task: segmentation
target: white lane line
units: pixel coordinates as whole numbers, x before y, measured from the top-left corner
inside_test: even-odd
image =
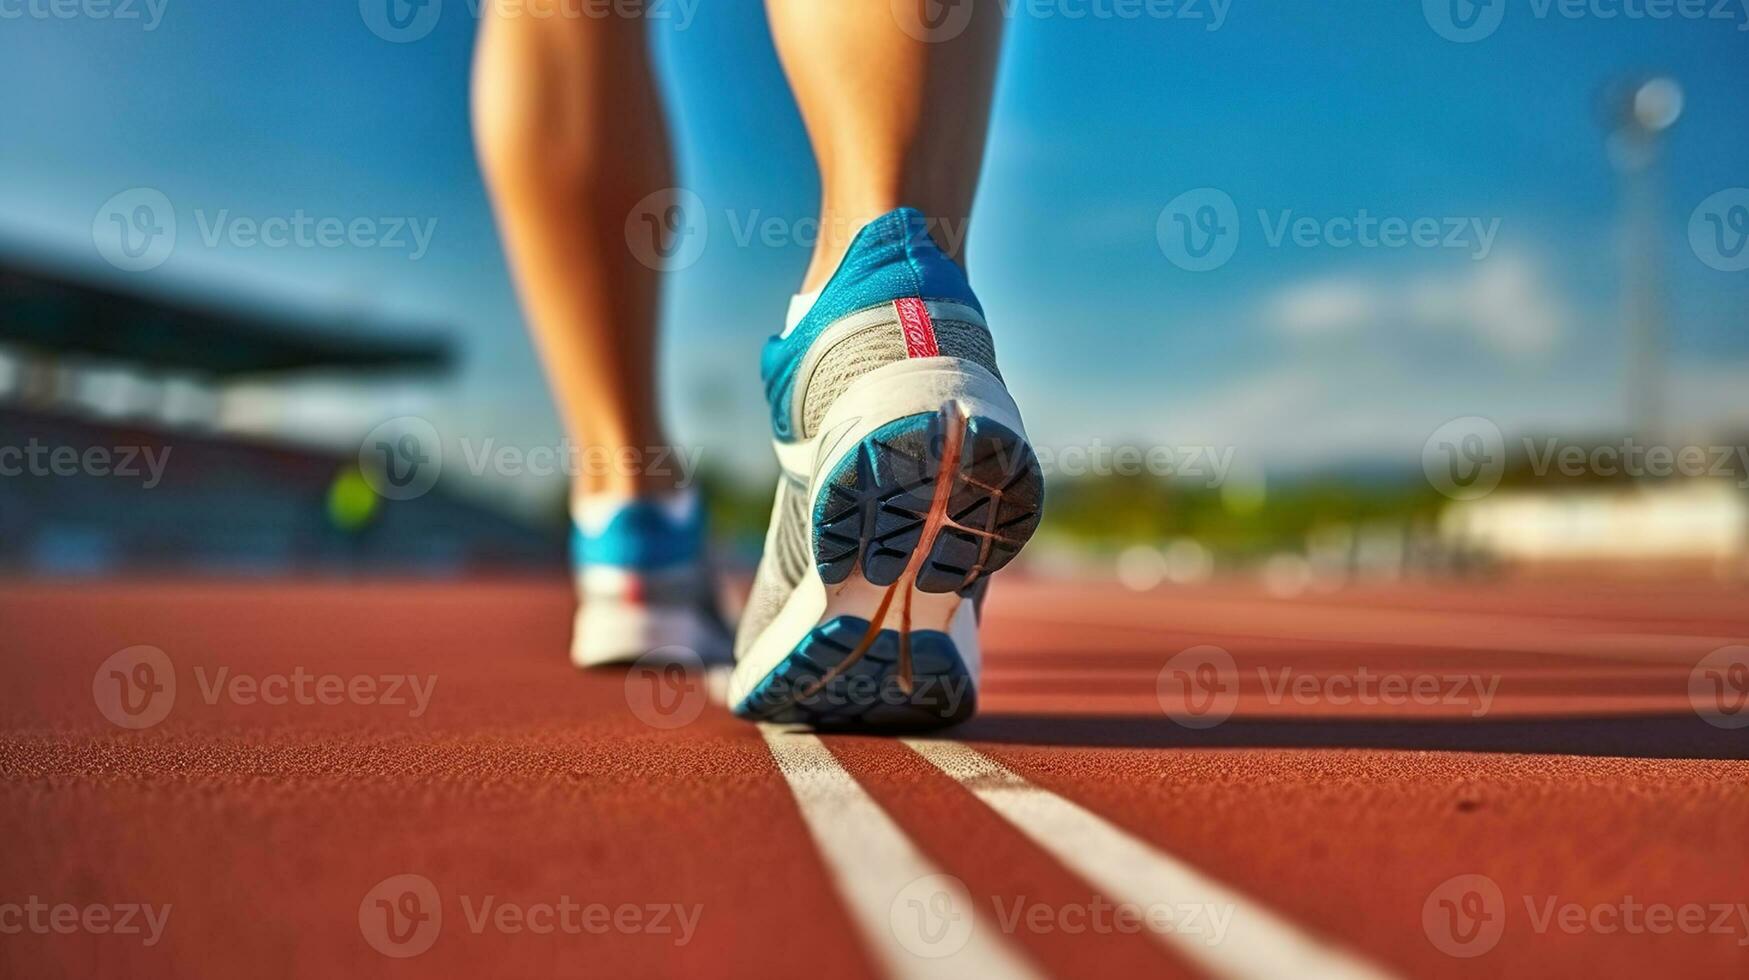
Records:
[[[1155,935],[1177,952],[1218,976],[1240,978],[1381,978],[1390,976],[1379,968],[1313,937],[1244,895],[1226,887],[1078,805],[1033,784],[978,751],[954,742],[906,739],[904,743],[963,785],[1057,860],[1101,890],[1108,899],[1150,910],[1206,910],[1209,917],[1228,916],[1225,932],[1155,931]]]
[[[1000,940],[992,923],[978,920],[973,900],[956,879],[945,875],[922,855],[882,808],[857,783],[816,736],[762,723],[759,728],[796,800],[815,843],[852,918],[889,976],[896,978],[1021,978],[1027,980],[1038,977],[1035,970]]]

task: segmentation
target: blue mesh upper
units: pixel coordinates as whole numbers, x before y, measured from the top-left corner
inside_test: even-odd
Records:
[[[658,503],[647,501],[631,501],[612,517],[600,533],[591,536],[573,522],[571,540],[572,565],[608,565],[638,571],[652,571],[692,563],[702,556],[705,543],[704,507],[694,505],[684,520],[677,521]]]
[[[791,406],[797,371],[807,350],[827,327],[845,316],[903,298],[951,301],[982,311],[961,267],[941,251],[929,234],[925,217],[913,208],[900,207],[870,222],[858,232],[846,255],[810,310],[789,335],[770,338],[762,351],[761,372],[777,438],[793,439]]]

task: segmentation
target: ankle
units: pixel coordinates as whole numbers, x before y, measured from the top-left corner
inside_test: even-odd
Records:
[[[599,530],[612,520],[618,513],[633,505],[650,505],[677,523],[686,523],[702,506],[702,497],[695,489],[670,489],[662,492],[627,494],[608,492],[573,493],[569,502],[569,512],[574,522],[586,530]]]
[[[969,224],[969,216],[938,213],[894,196],[874,196],[854,205],[824,205],[821,212],[820,231],[812,257],[800,289],[799,294],[817,294],[838,270],[859,232],[870,223],[901,207],[911,206],[923,214],[923,225],[917,231],[926,235],[948,258],[963,265],[962,253]]]
[[[842,262],[858,232],[869,222],[886,211],[870,212],[864,209],[849,211],[828,207],[822,209],[819,219],[819,231],[810,261],[799,290],[800,294],[817,294],[822,290]]]
[[[639,436],[631,435],[581,440],[570,463],[573,501],[598,497],[637,498],[670,495],[688,488],[696,476],[692,471],[694,455],[671,443],[658,431]]]

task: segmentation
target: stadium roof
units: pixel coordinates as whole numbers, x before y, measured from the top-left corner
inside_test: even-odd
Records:
[[[382,333],[381,324],[345,321],[311,322],[197,300],[167,298],[0,261],[0,343],[53,354],[86,356],[123,361],[140,367],[179,370],[222,376],[321,369],[355,371],[431,372],[448,370],[455,360],[450,342],[430,331],[418,336]]]

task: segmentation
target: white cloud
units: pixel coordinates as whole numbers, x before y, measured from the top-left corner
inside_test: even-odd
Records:
[[[1489,351],[1514,360],[1528,360],[1546,354],[1558,344],[1571,318],[1564,302],[1534,264],[1519,256],[1501,255],[1454,272],[1424,274],[1406,282],[1350,277],[1331,277],[1290,284],[1265,303],[1264,321],[1280,332],[1300,339],[1316,339],[1394,329],[1470,334]]]
[[[1356,460],[1393,461],[1413,467],[1429,434],[1451,419],[1472,415],[1489,417],[1511,436],[1535,433],[1593,434],[1621,430],[1624,422],[1620,392],[1612,379],[1603,385],[1586,367],[1557,372],[1445,372],[1416,370],[1390,354],[1328,357],[1279,363],[1198,393],[1147,406],[1148,427],[1132,434],[1172,445],[1204,445],[1235,448],[1234,466],[1263,466],[1291,471]],[[1670,424],[1683,440],[1726,436],[1749,422],[1740,392],[1749,389],[1749,363],[1713,366],[1673,365],[1669,376]],[[1090,434],[1116,435],[1093,421],[1070,416],[1061,421],[1080,423]],[[1049,431],[1057,420],[1046,415],[1034,428]],[[1137,405],[1129,417],[1132,421],[1144,410]]]
[[[1382,291],[1367,282],[1357,280],[1332,278],[1297,284],[1284,290],[1271,302],[1270,319],[1281,330],[1295,336],[1311,337],[1364,329],[1380,321],[1386,312],[1381,308]]]

